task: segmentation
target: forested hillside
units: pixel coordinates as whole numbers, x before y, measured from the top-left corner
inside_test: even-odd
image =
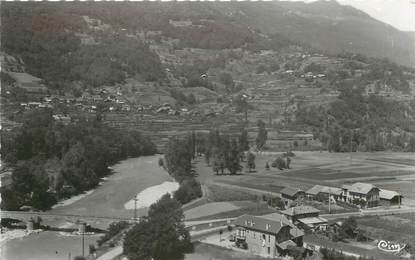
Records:
[[[411,34],[402,32],[384,24],[353,8],[342,6],[333,1],[309,4],[286,2],[258,3],[97,3],[4,3],[1,10],[2,26],[2,106],[9,131],[19,124],[19,116],[35,108],[51,108],[54,121],[67,120],[72,122],[81,115],[100,119],[102,123],[119,129],[138,130],[152,137],[159,147],[165,147],[171,135],[182,135],[192,130],[203,131],[217,127],[228,133],[240,132],[243,127],[247,128],[252,142],[258,120],[263,120],[270,134],[264,149],[288,150],[293,148],[294,141],[305,144],[301,149],[327,148],[333,151],[398,149],[411,151],[415,117],[414,103],[415,89],[414,50]]]

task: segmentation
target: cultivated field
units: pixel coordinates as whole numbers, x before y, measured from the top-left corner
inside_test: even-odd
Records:
[[[379,187],[397,191],[402,193],[404,197],[402,203],[408,205],[415,205],[415,153],[396,153],[390,152],[368,153],[353,153],[301,152],[293,152],[297,155],[292,158],[291,169],[281,171],[275,168],[265,169],[266,162],[270,163],[281,153],[265,152],[256,156],[256,171],[249,173],[244,170],[239,175],[216,175],[201,156],[196,162],[198,179],[207,186],[216,189],[218,185],[225,190],[214,194],[214,201],[236,201],[240,195],[240,200],[246,200],[248,195],[242,195],[249,193],[257,195],[268,195],[273,196],[279,193],[282,188],[286,186],[296,187],[306,190],[317,184],[340,187],[344,184],[356,182],[362,182],[371,183]],[[226,189],[236,190],[234,192],[225,192]],[[238,187],[241,194],[237,193]]]

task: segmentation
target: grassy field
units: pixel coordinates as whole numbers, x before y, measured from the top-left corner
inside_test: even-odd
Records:
[[[256,156],[256,171],[249,173],[243,170],[242,174],[234,175],[215,175],[210,167],[207,166],[203,158],[199,158],[196,164],[199,180],[210,185],[217,183],[229,184],[235,186],[239,186],[278,193],[283,187],[290,186],[300,188],[306,190],[317,184],[340,187],[344,184],[356,182],[366,182],[371,183],[381,188],[394,190],[402,193],[404,197],[403,204],[411,205],[415,205],[415,165],[415,153],[401,153],[389,152],[367,153],[351,153],[305,152],[293,152],[297,155],[292,158],[291,169],[281,171],[275,168],[268,170],[265,169],[266,162],[270,163],[282,153],[265,152]],[[215,197],[215,201],[221,200]],[[241,164],[245,167],[245,162]]]
[[[375,239],[379,239],[394,241],[408,244],[412,251],[412,253],[415,253],[415,214],[401,214],[394,216],[379,216],[363,217],[357,218],[358,225],[368,233],[371,238]]]

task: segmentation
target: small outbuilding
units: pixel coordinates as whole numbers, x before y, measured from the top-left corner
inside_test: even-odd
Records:
[[[386,206],[397,205],[401,204],[403,196],[399,193],[395,191],[380,189],[379,193],[380,205]]]

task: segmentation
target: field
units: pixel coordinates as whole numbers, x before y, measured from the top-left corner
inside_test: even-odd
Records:
[[[357,218],[358,223],[360,228],[364,229],[368,233],[370,237],[377,239],[389,240],[408,244],[411,248],[413,253],[415,249],[415,214],[400,214],[402,215],[390,216],[379,216],[365,217]]]
[[[275,168],[265,169],[266,162],[270,163],[282,153],[266,152],[256,155],[256,171],[250,173],[243,170],[241,174],[235,175],[216,175],[201,156],[195,161],[199,180],[211,190],[209,197],[210,201],[219,201],[256,200],[261,196],[273,196],[279,193],[282,188],[288,186],[300,188],[306,190],[317,184],[338,187],[348,183],[359,182],[371,183],[379,187],[400,192],[404,197],[401,203],[408,205],[415,205],[415,153],[394,153],[390,152],[366,153],[351,153],[305,152],[294,151],[296,156],[292,158],[291,169],[281,171]],[[343,209],[338,209],[340,213]]]

